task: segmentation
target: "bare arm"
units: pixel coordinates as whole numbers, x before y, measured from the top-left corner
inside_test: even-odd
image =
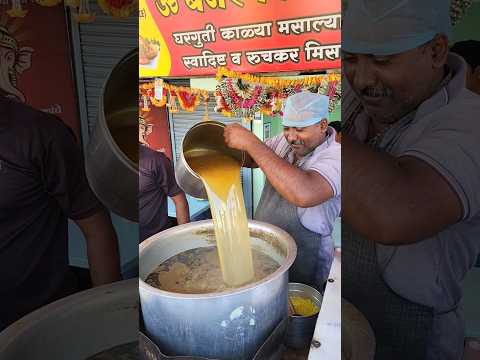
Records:
[[[111,221],[110,215],[106,211],[102,210],[87,218],[75,221],[85,237],[87,245],[87,253],[89,264],[91,278],[93,286],[97,286],[121,280],[120,263],[117,237]]]
[[[311,207],[322,203],[333,197],[333,189],[325,178],[315,171],[305,171],[289,163],[274,153],[270,148],[259,141],[251,144],[247,150],[254,160],[262,170],[270,183],[275,189],[279,193],[289,202],[294,205],[300,207]]]
[[[347,136],[342,137],[342,150],[343,154],[342,169],[343,192],[342,197],[342,217],[355,229],[373,241],[389,245],[395,245],[415,243],[435,234],[460,220],[462,213],[462,208],[459,198],[444,178],[433,168],[423,161],[412,157],[395,158],[387,154],[377,152]]]
[[[180,193],[172,197],[172,199],[175,205],[176,211],[176,216],[178,224],[184,224],[190,222],[189,208],[187,200],[185,195],[182,191]]]
[[[247,151],[254,163],[258,165],[265,174],[268,180],[278,193],[293,205],[300,207],[311,207],[324,202],[333,197],[333,189],[325,178],[315,171],[307,171],[300,169],[286,161],[277,155],[248,130],[236,124],[228,126],[225,132],[225,139],[228,146]]]

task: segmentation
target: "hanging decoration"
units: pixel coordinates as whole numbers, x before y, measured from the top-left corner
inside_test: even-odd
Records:
[[[217,89],[221,94],[224,99],[226,104],[231,112],[235,115],[244,118],[251,119],[255,113],[259,111],[268,100],[266,89],[264,86],[257,84],[253,85],[244,83],[237,79],[228,78],[220,80]]]
[[[7,15],[8,15],[13,18],[21,18],[25,17],[28,12],[28,10],[22,8],[21,1],[22,0],[12,0],[12,5],[11,9],[6,11]]]
[[[216,93],[216,105],[215,110],[226,116],[234,115],[243,117],[252,118],[255,112],[259,111],[265,115],[271,116],[276,115],[283,115],[282,111],[284,102],[288,97],[305,90],[315,92],[329,96],[330,101],[328,110],[333,111],[341,99],[341,77],[339,73],[332,73],[299,79],[289,79],[257,76],[235,72],[221,67],[217,73],[217,79],[219,82]],[[261,96],[258,94],[266,94]]]
[[[154,98],[159,101],[163,100],[164,96],[164,90],[163,83],[164,83],[163,79],[159,78],[155,78],[154,82],[153,95]]]
[[[184,111],[193,112],[203,100],[207,101],[209,97],[208,92],[206,90],[175,86],[164,82],[163,81],[161,87],[158,86],[159,82],[157,81],[157,89],[161,89],[162,95],[157,97],[154,90],[156,89],[154,82],[150,83],[144,83],[139,86],[139,93],[148,97],[150,102],[153,106],[161,107],[166,105],[172,110],[178,113],[179,109],[176,103],[177,98],[180,106]],[[169,102],[167,105],[167,96],[171,97]]]
[[[472,4],[472,0],[452,0],[450,4],[450,16],[452,25],[456,25],[464,16],[467,10]]]
[[[52,7],[60,4],[64,0],[35,0],[35,1],[38,5],[48,7]]]
[[[341,73],[332,73],[300,79],[285,79],[274,77],[268,77],[258,76],[236,72],[228,69],[224,67],[220,67],[217,72],[216,76],[217,80],[221,80],[223,77],[243,80],[243,82],[257,84],[276,89],[282,89],[290,87],[298,87],[303,88],[316,87],[326,78],[330,81],[340,81]]]
[[[174,90],[170,90],[170,95],[169,102],[167,105],[168,108],[171,113],[175,113],[179,112],[179,110],[176,104],[176,94]]]
[[[268,102],[261,110],[262,114],[269,116],[273,116],[278,115],[282,116],[283,114],[282,110],[283,108],[284,100],[285,100],[287,96],[286,96],[281,92],[280,92],[276,90],[269,94],[269,98]]]
[[[286,88],[281,89],[280,95],[282,98],[286,98],[295,94],[302,91],[303,90],[302,86],[297,84],[297,85],[290,86],[284,87]]]
[[[341,96],[341,79],[340,74],[334,73],[298,79],[292,79],[261,77],[232,72],[224,68],[216,75],[220,75],[216,89],[214,93],[215,101],[214,111],[228,117],[236,116],[248,121],[252,120],[257,112],[270,116],[283,115],[282,110],[286,99],[294,94],[304,91],[317,92],[328,96],[330,100],[328,109],[331,113],[340,102]],[[167,106],[170,112],[176,113],[181,110],[193,113],[203,101],[205,108],[203,120],[209,120],[208,106],[209,92],[205,90],[172,85],[165,82],[161,79],[157,79],[153,82],[139,84],[139,95],[147,97],[148,105],[158,107]],[[227,78],[226,75],[233,75]]]
[[[208,98],[209,100],[208,96],[206,97],[204,97],[205,111],[204,115],[202,119],[202,121],[207,121],[211,120],[209,119],[208,102]]]
[[[141,109],[142,109],[143,105],[144,105],[143,102],[143,96],[141,95],[139,95],[138,102],[138,108]]]
[[[318,88],[318,93],[325,95],[329,97],[329,112],[332,112],[336,107],[341,99],[341,81],[329,81],[326,79],[324,79]]]
[[[79,0],[77,11],[73,13],[73,18],[76,22],[81,23],[89,23],[94,21],[96,17],[95,13],[91,13],[90,11],[89,0]]]
[[[188,91],[177,90],[176,93],[180,106],[186,111],[191,112],[195,111],[196,107],[197,107],[201,100],[201,98],[200,94],[196,94],[187,92]]]
[[[162,107],[166,105],[167,99],[167,93],[166,89],[162,88],[161,93],[162,91],[162,95],[159,100],[155,95],[153,96],[152,96],[149,95],[150,102],[153,103],[151,104],[157,107]]]
[[[74,10],[78,7],[80,6],[80,0],[64,0],[64,4]]]
[[[222,95],[221,91],[217,88],[215,92],[215,97],[216,105],[214,109],[215,112],[218,112],[227,117],[231,117],[233,114],[228,107],[223,96]]]
[[[99,5],[105,14],[120,18],[125,18],[131,16],[138,7],[138,0],[97,0]]]
[[[144,112],[149,112],[151,110],[149,106],[149,99],[147,95],[143,95],[142,98],[142,104],[141,111]]]

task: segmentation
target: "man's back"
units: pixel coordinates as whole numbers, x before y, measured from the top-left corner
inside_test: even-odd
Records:
[[[100,205],[90,190],[85,176],[80,148],[76,142],[73,132],[57,118],[16,102],[0,97],[0,261],[2,268],[0,275],[0,300],[4,310],[0,312],[0,329],[17,318],[60,296],[68,265],[67,218],[82,219],[98,211]]]

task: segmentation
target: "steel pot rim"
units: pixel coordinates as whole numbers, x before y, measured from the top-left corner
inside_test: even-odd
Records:
[[[207,120],[209,121],[202,121],[195,124],[189,129],[183,139],[182,139],[180,155],[185,166],[192,176],[193,176],[199,181],[201,181],[201,179],[198,175],[189,165],[185,158],[183,149],[184,151],[185,140],[187,139],[187,135],[191,130],[196,128],[198,127],[205,126],[205,124],[209,124],[223,128],[227,125],[221,122],[212,120]],[[243,151],[238,150],[241,154],[241,168],[244,164],[245,162],[245,155]]]
[[[101,307],[113,299],[132,299],[133,306],[138,307],[138,302],[135,300],[134,285],[137,279],[133,278],[103,285],[72,294],[45,305],[25,315],[0,332],[0,355],[10,346],[16,342],[18,338],[24,336],[37,327],[42,326],[42,324],[53,316],[59,317],[64,317],[66,313],[70,317],[72,313],[84,311],[85,306]],[[59,315],[63,313],[63,316]]]
[[[164,297],[176,299],[214,299],[236,295],[250,291],[260,285],[272,282],[289,270],[295,259],[297,254],[297,249],[295,241],[287,232],[280,228],[267,223],[254,220],[248,220],[249,229],[258,229],[265,228],[266,224],[273,232],[281,235],[287,239],[287,254],[284,261],[276,271],[261,280],[247,284],[237,288],[219,292],[199,294],[188,294],[171,292],[159,289],[149,285],[139,275],[139,288],[144,291]],[[139,246],[139,262],[144,253],[156,242],[161,240],[161,235],[167,236],[174,233],[191,231],[192,224],[199,228],[213,227],[213,220],[203,220],[173,227],[156,234],[142,242]]]

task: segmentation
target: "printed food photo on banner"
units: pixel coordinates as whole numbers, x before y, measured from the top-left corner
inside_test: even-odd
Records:
[[[350,319],[341,319],[340,275],[341,149],[340,141],[341,87],[341,1],[245,0],[172,0],[166,1],[140,0],[139,16],[139,206],[140,348],[141,354],[150,352],[158,356],[186,356],[216,359],[232,358],[245,359],[339,359],[342,324],[363,316],[354,310]],[[365,351],[370,351],[374,345],[368,323],[364,321],[356,331],[368,334]]]

